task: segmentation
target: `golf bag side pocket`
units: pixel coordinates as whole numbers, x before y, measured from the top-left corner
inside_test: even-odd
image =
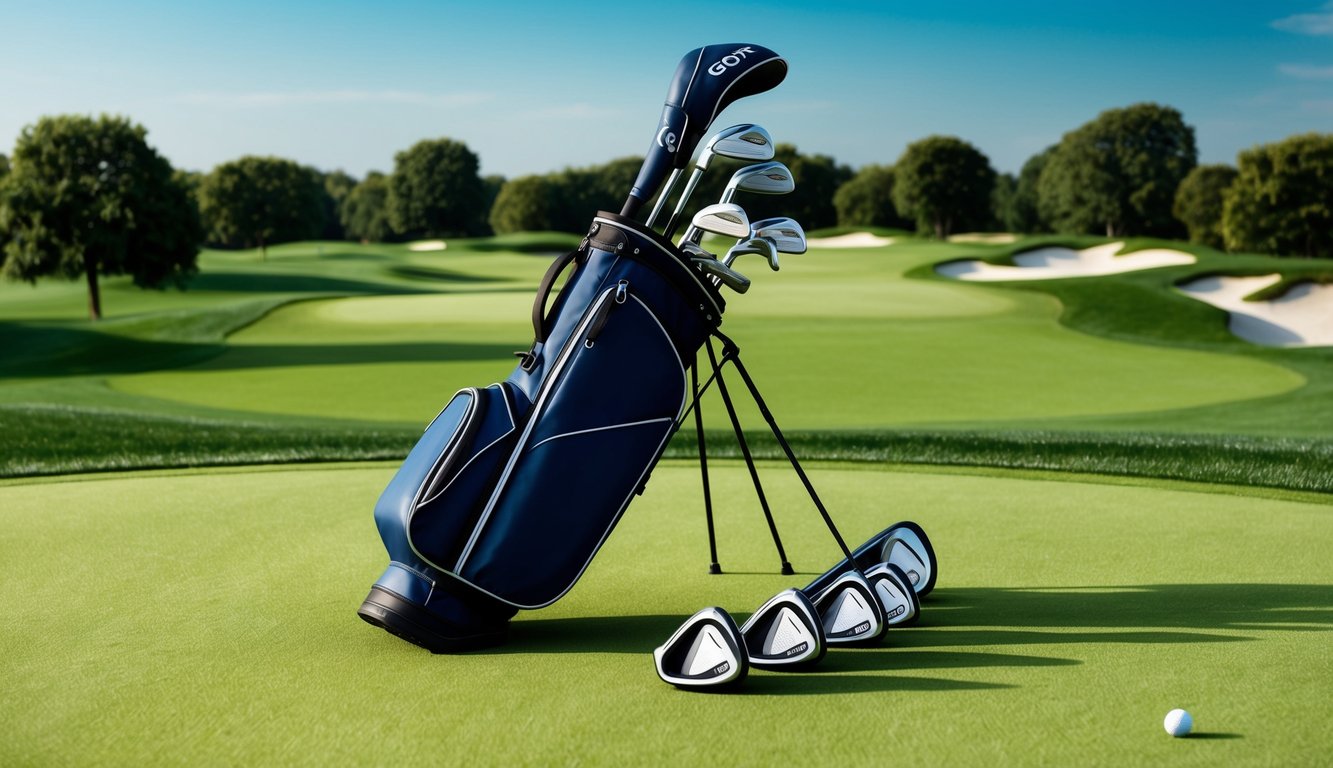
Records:
[[[376,519],[383,536],[386,528],[404,531],[411,550],[428,564],[438,566],[455,558],[481,511],[499,467],[509,455],[517,433],[516,405],[507,385],[497,384],[484,388],[470,388],[459,391],[430,424],[377,504]]]
[[[537,608],[555,601],[575,583],[646,479],[674,430],[687,397],[686,369],[661,321],[624,279],[599,296],[557,361],[494,494],[453,571],[466,582],[519,608]]]

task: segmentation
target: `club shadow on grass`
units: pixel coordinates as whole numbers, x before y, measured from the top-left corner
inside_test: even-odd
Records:
[[[1042,642],[1041,635],[1049,636],[1049,642],[1193,642],[1224,637],[1205,634],[1211,631],[1333,631],[1333,585],[1237,583],[1215,584],[1168,584],[1097,587],[969,588],[941,588],[932,593],[922,605],[922,626],[949,630],[949,635],[959,634],[954,627],[980,636],[1018,634],[1023,642]],[[942,610],[932,610],[937,603]]]
[[[1226,732],[1195,732],[1181,738],[1189,740],[1223,740],[1244,739],[1242,734]]]

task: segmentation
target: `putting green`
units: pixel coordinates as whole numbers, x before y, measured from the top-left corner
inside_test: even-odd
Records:
[[[894,631],[881,647],[834,651],[808,674],[753,673],[736,696],[678,692],[655,679],[649,653],[690,612],[716,603],[740,618],[781,587],[803,583],[837,554],[790,473],[765,467],[770,494],[799,578],[781,577],[741,467],[723,463],[714,474],[723,576],[709,576],[696,468],[686,464],[663,464],[576,589],[553,607],[519,617],[508,647],[461,656],[433,657],[359,621],[353,611],[385,563],[369,510],[394,468],[380,465],[114,475],[0,485],[0,580],[10,612],[0,639],[6,681],[0,761],[6,764],[647,764],[868,763],[901,754],[924,764],[1039,763],[1317,764],[1331,754],[1328,631],[1333,625],[1333,510],[1327,497],[1265,496],[1230,488],[1104,484],[1079,479],[889,471],[827,464],[811,471],[848,538],[858,542],[896,519],[914,518],[929,530],[941,559],[940,581],[919,626]],[[1201,738],[1174,741],[1160,729],[1163,715],[1177,705],[1193,712]]]

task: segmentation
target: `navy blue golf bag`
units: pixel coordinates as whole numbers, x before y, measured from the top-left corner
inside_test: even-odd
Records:
[[[376,504],[375,521],[391,560],[357,613],[367,621],[431,651],[444,652],[496,644],[504,641],[508,619],[519,609],[541,608],[557,600],[573,586],[647,479],[674,432],[692,391],[687,375],[697,351],[720,322],[724,305],[719,293],[674,245],[632,219],[601,211],[580,247],[551,264],[533,304],[534,344],[505,382],[459,391],[430,424]],[[572,265],[574,270],[547,312],[547,298],[558,276]]]

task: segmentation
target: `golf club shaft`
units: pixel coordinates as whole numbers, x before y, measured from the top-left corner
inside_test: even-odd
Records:
[[[663,208],[681,173],[681,169],[673,169],[666,183],[645,223],[646,227],[652,227],[655,221]]]
[[[685,188],[677,202],[676,206],[663,231],[663,237],[669,240],[674,232],[684,209],[702,177],[703,169],[696,165],[688,179]]]

